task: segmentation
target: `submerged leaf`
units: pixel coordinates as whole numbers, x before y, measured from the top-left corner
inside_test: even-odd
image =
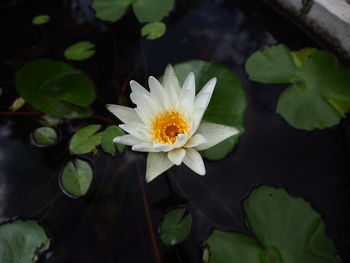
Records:
[[[93,0],[92,4],[92,8],[96,11],[96,16],[101,19],[107,21],[114,22],[121,18],[124,14],[129,6],[134,1],[132,0]]]
[[[101,125],[89,125],[87,126],[82,128],[75,133],[71,139],[69,146],[69,149],[71,153],[76,154],[83,154],[91,152],[97,148],[95,147],[101,144],[102,132],[96,133],[101,127]]]
[[[191,230],[192,222],[192,218],[191,214],[189,214],[185,208],[176,208],[178,209],[173,209],[168,212],[160,226],[160,238],[164,244],[169,245],[175,245],[184,241],[188,236]]]
[[[67,59],[76,60],[84,60],[92,56],[95,52],[94,47],[96,46],[92,43],[87,41],[83,41],[75,44],[69,47],[65,50],[64,54]]]
[[[290,196],[284,189],[278,189],[268,186],[261,186],[254,190],[250,194],[243,203],[245,212],[250,228],[254,233],[259,243],[253,239],[243,234],[226,232],[215,230],[204,244],[208,246],[210,251],[210,262],[221,263],[231,262],[250,263],[334,263],[338,262],[336,258],[336,250],[332,242],[326,235],[321,216],[303,199]]]
[[[163,18],[169,14],[169,13],[173,8],[174,4],[174,0],[135,0],[133,4],[133,9],[136,16],[141,23],[146,22],[154,22],[162,20]]]
[[[201,151],[202,155],[211,160],[219,160],[224,158],[233,150],[244,130],[244,116],[247,105],[246,98],[239,79],[230,69],[223,65],[216,63],[208,62],[197,60],[193,60],[174,65],[174,69],[181,84],[184,82],[185,78],[189,72],[193,72],[195,76],[197,93],[211,78],[216,77],[218,81],[214,90],[214,92],[208,107],[203,117],[203,121],[227,125],[235,127],[239,129],[240,133],[231,137],[207,150]]]
[[[39,225],[36,221],[32,220],[22,221],[23,220],[18,220],[13,222],[7,223],[0,225],[0,263],[33,263],[37,261],[41,254],[43,254],[48,249],[50,245],[50,241],[45,232],[44,228]]]
[[[85,194],[88,190],[92,182],[93,174],[91,167],[88,162],[78,159],[74,162],[70,161],[66,166],[63,171],[61,178],[61,184],[65,192],[72,196],[79,197]]]
[[[101,143],[102,149],[113,156],[116,154],[116,148],[120,154],[121,153],[124,151],[125,147],[125,145],[121,144],[117,144],[113,142],[113,139],[116,137],[121,136],[125,134],[123,130],[122,130],[118,127],[114,125],[110,125],[103,133]]]
[[[255,52],[248,60],[246,64],[246,70],[249,75],[250,79],[266,83],[290,83],[291,85],[283,91],[278,100],[276,111],[284,117],[290,125],[299,129],[312,130],[318,128],[322,129],[330,127],[337,124],[340,120],[350,110],[350,70],[342,67],[334,56],[324,51],[308,48],[295,52],[291,52],[285,45],[277,45],[262,51]]]
[[[39,127],[41,128],[37,128],[33,133],[33,138],[35,143],[39,145],[43,145],[45,146],[54,144],[57,140],[58,136],[57,137],[57,133],[54,128],[48,127]]]
[[[35,61],[25,65],[17,74],[16,83],[16,88],[21,97],[27,101],[30,105],[43,112],[59,117],[73,118],[80,117],[87,117],[91,115],[91,110],[85,107],[94,102],[96,95],[93,83],[88,76],[69,65],[61,62],[45,59]]]
[[[45,24],[50,21],[50,16],[46,15],[39,15],[35,16],[32,20],[32,24],[36,25],[40,25]]]
[[[164,35],[164,34],[166,30],[166,25],[162,22],[152,22],[154,23],[149,23],[143,26],[143,27],[141,30],[141,35],[145,37],[150,40],[156,39],[159,38]]]

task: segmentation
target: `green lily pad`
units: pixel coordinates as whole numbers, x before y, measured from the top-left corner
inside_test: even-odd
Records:
[[[5,263],[33,263],[39,260],[40,255],[47,251],[50,245],[50,240],[47,236],[43,227],[40,226],[36,221],[32,220],[22,221],[24,220],[18,220],[13,222],[7,223],[0,225],[0,262]]]
[[[50,21],[50,16],[46,15],[39,15],[35,16],[32,20],[32,24],[37,25],[41,25],[45,24]]]
[[[87,106],[91,104],[96,98],[94,84],[87,75],[67,64],[46,59],[35,61],[25,65],[17,74],[16,83],[16,88],[21,97],[27,101],[33,107],[45,113],[58,117],[74,118],[81,117],[87,117],[91,115],[91,110]]]
[[[97,132],[101,127],[101,125],[88,125],[78,130],[72,137],[69,145],[69,149],[71,153],[76,154],[83,154],[91,152],[95,150],[97,146],[101,144],[101,140],[103,133],[101,132],[97,133]]]
[[[239,78],[226,66],[216,63],[197,60],[193,60],[174,65],[174,69],[180,82],[183,83],[188,73],[193,72],[195,76],[197,93],[212,77],[217,77],[217,83],[209,105],[203,117],[203,121],[226,125],[235,127],[239,129],[240,133],[231,137],[207,150],[201,152],[204,157],[211,160],[219,160],[224,158],[233,150],[244,130],[244,116],[247,104],[244,92]]]
[[[133,0],[93,0],[92,7],[95,11],[96,12],[96,16],[101,19],[107,21],[114,22],[121,18],[125,13],[129,6],[132,4]]]
[[[182,242],[186,240],[191,230],[192,222],[192,218],[191,214],[187,212],[186,208],[176,208],[178,209],[173,209],[168,212],[160,226],[160,238],[163,243],[167,245],[175,245]]]
[[[167,16],[174,6],[174,0],[135,0],[133,4],[133,9],[136,16],[141,23],[148,22],[154,22],[162,20],[165,16]]]
[[[208,239],[203,244],[209,247],[210,253],[209,263],[233,262],[246,263],[337,263],[336,250],[332,242],[326,235],[324,224],[320,215],[303,199],[290,196],[284,189],[278,189],[268,186],[262,186],[252,191],[243,203],[245,212],[250,228],[255,235],[258,241],[246,235],[233,232],[223,232],[215,229]]]
[[[291,52],[285,45],[277,45],[262,51],[255,52],[247,61],[246,66],[246,70],[249,75],[250,79],[266,83],[278,83],[285,84],[290,83],[291,85],[283,91],[278,100],[276,111],[284,117],[289,124],[298,129],[312,130],[318,128],[322,129],[337,125],[342,117],[343,118],[350,108],[350,70],[342,67],[334,56],[327,52],[315,49],[308,48],[295,52]]]
[[[55,143],[56,143],[58,137],[57,133],[54,128],[48,127],[39,127],[41,128],[37,128],[33,133],[33,139],[36,144],[45,146],[54,144]]]
[[[116,153],[116,151],[117,149],[119,153],[122,153],[124,151],[125,147],[125,145],[121,144],[117,144],[113,142],[113,139],[116,137],[121,136],[125,134],[123,130],[118,127],[114,125],[112,125],[105,129],[105,131],[103,133],[101,142],[101,146],[104,151],[112,155],[113,157]]]
[[[64,53],[65,57],[68,59],[80,61],[80,60],[84,60],[92,56],[95,52],[94,47],[95,49],[95,45],[92,43],[87,41],[84,41],[77,43],[67,48]]]
[[[89,163],[83,160],[78,159],[74,162],[70,161],[65,167],[61,176],[61,184],[65,192],[75,197],[79,197],[86,194],[86,193],[90,187],[92,180],[93,176],[93,172]]]
[[[162,22],[152,22],[154,23],[149,23],[143,26],[143,27],[141,30],[141,35],[145,37],[150,40],[156,39],[162,37],[166,31],[166,25]]]

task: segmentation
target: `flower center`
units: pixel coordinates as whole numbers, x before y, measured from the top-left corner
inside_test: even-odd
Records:
[[[174,111],[166,111],[155,117],[152,122],[151,127],[152,136],[154,141],[158,143],[167,144],[171,145],[175,143],[177,139],[177,134],[189,134],[190,127],[187,121],[181,113]]]

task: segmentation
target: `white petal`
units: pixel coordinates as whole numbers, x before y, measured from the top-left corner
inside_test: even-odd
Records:
[[[166,106],[164,99],[165,101],[164,89],[157,79],[155,77],[151,76],[150,76],[148,80],[150,91],[151,96],[157,103],[158,104],[164,108],[165,104]]]
[[[216,145],[217,144],[226,139],[230,137],[239,133],[239,129],[229,126],[212,123],[208,123],[202,122],[204,123],[201,123],[197,131],[197,133],[202,135],[206,140],[207,142],[196,147],[197,150],[204,150]]]
[[[132,93],[131,92],[130,97],[135,104],[137,105],[136,112],[142,121],[146,124],[152,117],[155,113],[155,109],[154,108],[150,102],[150,97],[144,94],[136,93]]]
[[[147,95],[149,95],[149,92],[141,85],[137,82],[133,80],[130,81],[130,86],[133,93],[139,93]]]
[[[195,95],[195,80],[194,75],[191,71],[186,78],[180,93],[179,98],[180,102],[182,106],[185,110],[188,115],[192,115],[194,103]]]
[[[182,149],[183,148],[179,148],[168,152],[168,157],[171,162],[176,165],[180,165],[185,157],[186,153],[186,150]]]
[[[202,144],[207,143],[207,141],[201,134],[197,134],[193,136],[188,140],[188,141],[184,147],[193,148],[191,147],[196,147]]]
[[[156,178],[159,175],[170,168],[173,164],[168,158],[166,153],[149,153],[147,159],[147,160],[146,181],[149,182]]]
[[[170,145],[157,143],[158,144],[154,144],[153,147],[158,153],[158,151],[167,152],[171,150],[175,148],[174,147]]]
[[[178,134],[177,137],[178,137],[176,141],[173,145],[174,148],[180,148],[184,145],[185,145],[188,140],[188,135],[186,134]]]
[[[165,105],[171,108],[175,108],[178,106],[179,98],[179,94],[181,90],[180,85],[177,78],[175,73],[171,65],[169,64],[166,69],[164,75],[163,81],[163,85],[167,102],[168,105]]]
[[[142,143],[142,141],[138,139],[134,136],[129,134],[121,136],[119,136],[114,138],[113,141],[115,143],[121,144],[128,145],[132,146],[136,144]]]
[[[135,109],[123,106],[110,104],[107,104],[106,107],[107,109],[123,122],[125,123],[130,122],[141,122],[141,120],[137,114],[135,110]]]
[[[134,136],[142,141],[148,141],[150,137],[149,134],[148,130],[146,128],[142,123],[135,122],[132,122],[128,123],[119,125],[119,127],[128,133]]]
[[[194,120],[194,129],[190,132],[194,133],[198,127],[199,124],[208,106],[213,92],[216,84],[217,79],[215,78],[211,78],[213,79],[209,80],[197,95],[195,99],[194,106],[193,116]]]
[[[192,170],[198,174],[201,175],[205,175],[206,172],[203,160],[201,156],[197,151],[192,148],[186,148],[186,155],[183,161],[185,164],[187,166]]]
[[[159,152],[159,150],[156,150],[153,146],[153,144],[145,142],[142,143],[138,144],[137,144],[133,146],[132,145],[132,149],[133,151],[144,152]]]

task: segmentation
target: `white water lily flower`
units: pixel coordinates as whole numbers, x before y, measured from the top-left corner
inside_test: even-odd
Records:
[[[203,115],[207,108],[213,92],[216,82],[216,78],[210,79],[197,95],[195,95],[195,78],[193,73],[189,73],[181,88],[172,66],[170,64],[166,69],[162,85],[155,77],[151,76],[148,81],[150,91],[148,91],[138,83],[132,80],[130,84],[132,91],[130,97],[132,101],[137,107],[133,108],[117,105],[107,105],[107,109],[119,118],[124,123],[118,126],[129,134],[117,137],[113,141],[120,144],[130,145],[134,151],[149,152],[147,162],[146,181],[149,182],[174,165],[180,165],[182,162],[199,175],[203,175],[206,173],[203,159],[197,150],[205,150],[238,133],[239,130],[233,127],[211,123],[201,122]]]

